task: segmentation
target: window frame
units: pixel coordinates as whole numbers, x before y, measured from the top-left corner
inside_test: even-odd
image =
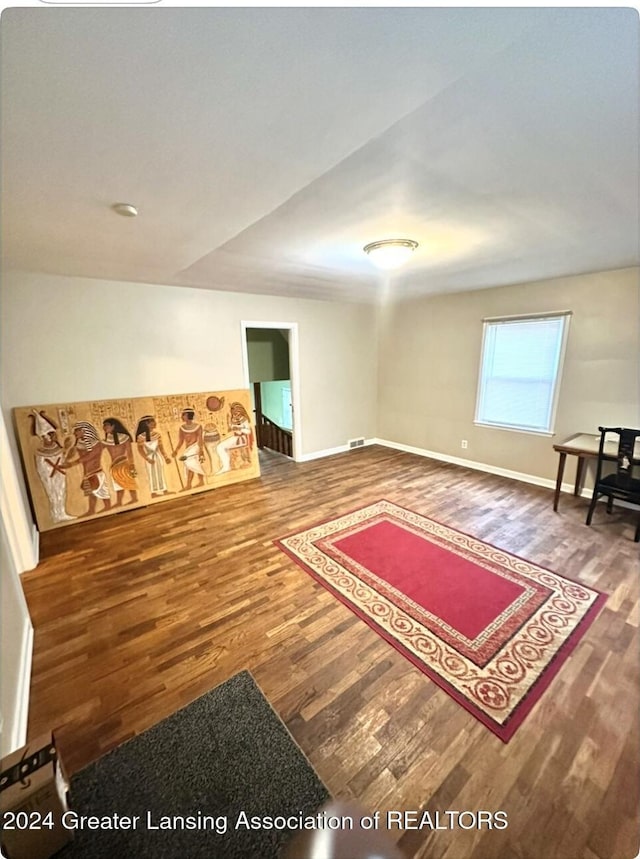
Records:
[[[572,311],[568,310],[563,310],[494,317],[487,317],[483,319],[482,339],[476,396],[475,414],[473,423],[477,426],[549,437],[555,435],[555,425],[559,396],[563,373]],[[481,420],[479,416],[481,401],[485,382],[484,367],[487,348],[487,333],[490,327],[495,325],[540,320],[555,320],[560,318],[563,320],[561,338],[557,364],[553,381],[553,389],[547,429],[541,429],[500,422]]]

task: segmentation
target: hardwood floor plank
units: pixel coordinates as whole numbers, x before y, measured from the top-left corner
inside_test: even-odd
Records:
[[[636,513],[623,510],[586,528],[586,500],[563,494],[557,514],[551,509],[554,491],[372,445],[325,459],[297,464],[267,452],[262,458],[262,476],[253,481],[47,532],[41,536],[41,564],[22,578],[35,629],[29,736],[55,727],[63,758],[72,772],[185,705],[240,670],[249,669],[335,797],[355,799],[368,810],[503,811],[509,816],[507,829],[393,830],[392,835],[408,859],[629,859],[639,851],[639,604],[640,559],[632,539]],[[383,497],[610,594],[608,602],[511,741],[505,745],[273,544],[274,539]]]

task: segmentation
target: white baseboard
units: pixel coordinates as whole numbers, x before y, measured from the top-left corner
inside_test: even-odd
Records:
[[[372,438],[365,440],[363,446],[378,445],[414,454],[428,458],[488,473],[555,490],[556,480],[529,474],[458,457],[383,439]],[[303,454],[297,461],[304,462],[354,450],[346,444],[334,448]],[[563,482],[560,487],[563,493],[574,494],[575,484]],[[583,487],[580,492],[580,497],[588,499],[592,498],[592,489]],[[637,506],[629,504],[623,501],[616,501],[616,506],[637,510]],[[598,500],[606,501],[604,498]]]
[[[348,444],[344,444],[334,448],[316,451],[304,454],[301,455],[297,461],[304,462],[326,457],[345,452],[359,448],[350,448]],[[359,447],[366,446],[377,443],[375,439],[364,439],[364,445],[360,445]]]
[[[33,527],[32,538],[33,553],[33,557],[35,561],[35,567],[39,562],[39,543],[40,533],[38,529],[34,523]]]
[[[27,741],[27,736],[30,690],[34,633],[32,623],[27,619],[24,625],[19,658],[19,674],[14,711],[3,721],[2,744],[2,755],[5,756],[11,752],[25,745]]]
[[[382,439],[375,439],[374,443],[380,445],[468,468],[505,477],[523,482],[548,488],[555,489],[555,480],[499,467],[479,462],[407,445]],[[574,484],[562,483],[561,492],[574,493]],[[584,497],[591,498],[591,490],[584,488],[580,494]]]
[[[20,572],[20,576],[25,572],[35,569],[39,562],[39,540],[40,534],[35,524],[32,527],[31,541],[28,550],[23,551],[22,556],[22,562]]]

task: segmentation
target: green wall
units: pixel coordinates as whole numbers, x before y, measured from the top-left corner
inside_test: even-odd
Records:
[[[283,409],[283,392],[287,392],[290,401],[291,389],[290,381],[280,381],[262,382],[261,387],[262,409],[264,415],[284,429],[292,429],[292,418],[291,413],[287,410]]]
[[[289,354],[289,347],[287,337],[278,329],[265,329],[247,328],[246,333],[247,339],[249,370],[249,377],[251,382],[263,382],[290,379]]]

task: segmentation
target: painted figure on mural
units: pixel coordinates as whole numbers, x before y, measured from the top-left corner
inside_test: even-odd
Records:
[[[67,514],[66,507],[67,474],[64,466],[65,452],[59,440],[56,425],[43,411],[39,412],[34,410],[31,415],[32,422],[31,433],[40,438],[40,445],[35,452],[35,462],[37,472],[48,498],[50,515],[54,523],[72,520],[77,517]]]
[[[204,433],[203,435],[205,448],[209,462],[209,473],[206,480],[210,481],[218,466],[218,461],[216,453],[216,449],[217,445],[220,441],[220,434],[216,424],[212,422],[207,422],[204,426]]]
[[[158,429],[155,417],[151,415],[141,417],[136,430],[136,442],[139,453],[145,461],[147,474],[152,497],[156,497],[165,494],[170,494],[165,480],[164,464],[172,462],[164,448],[161,435]]]
[[[216,451],[220,460],[221,466],[216,474],[228,473],[232,469],[231,456],[232,451],[237,449],[245,450],[250,454],[253,448],[253,431],[249,415],[243,405],[237,401],[230,404],[230,414],[228,422],[229,435],[216,445]]]
[[[185,408],[181,414],[183,422],[180,427],[178,438],[178,443],[172,453],[175,459],[184,444],[184,453],[178,458],[183,462],[186,485],[181,486],[183,491],[191,489],[195,475],[198,479],[196,486],[204,486],[204,471],[203,464],[205,460],[204,447],[204,437],[202,425],[195,421],[195,408]]]
[[[124,502],[124,493],[128,490],[130,498],[127,504],[136,503],[138,499],[136,478],[137,474],[133,458],[132,441],[132,436],[119,419],[110,416],[103,421],[103,429],[105,433],[104,443],[111,459],[110,471],[113,489],[116,493],[116,502],[114,507],[122,506]]]
[[[88,510],[81,515],[86,516],[109,510],[111,506],[110,494],[105,473],[102,468],[101,459],[104,447],[94,426],[86,421],[81,421],[74,424],[72,430],[75,438],[68,437],[65,441],[65,447],[67,451],[62,467],[66,469],[77,464],[81,465],[83,469],[83,475],[81,487],[85,496],[88,500]],[[103,501],[103,511],[96,510],[98,500]]]

